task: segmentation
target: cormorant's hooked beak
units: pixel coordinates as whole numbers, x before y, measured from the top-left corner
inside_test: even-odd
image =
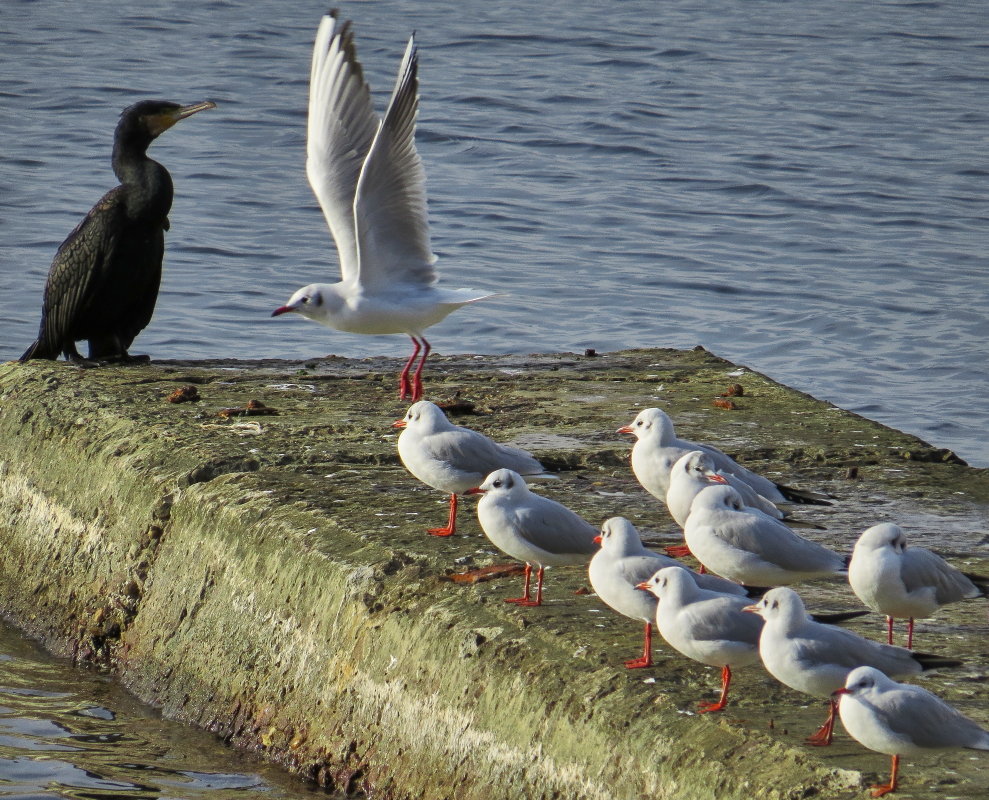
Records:
[[[177,122],[201,111],[213,109],[217,107],[215,102],[209,100],[206,100],[186,106],[180,107],[174,113],[176,123]]]
[[[215,102],[206,100],[194,104],[178,107],[172,110],[163,112],[152,117],[149,128],[155,137],[173,126],[178,122],[201,111],[217,108]]]
[[[296,309],[291,306],[286,305],[280,307],[276,309],[271,313],[271,317],[275,317],[286,313],[295,311]]]

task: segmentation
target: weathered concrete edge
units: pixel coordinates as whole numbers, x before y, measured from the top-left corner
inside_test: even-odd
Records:
[[[837,797],[855,778],[826,768],[805,753],[715,720],[682,719],[659,695],[639,714],[632,714],[614,670],[577,663],[561,671],[557,643],[543,631],[506,632],[503,618],[455,593],[439,593],[429,567],[361,539],[358,531],[340,529],[335,552],[308,546],[305,532],[337,524],[314,511],[280,502],[267,475],[237,472],[217,477],[203,471],[197,454],[169,447],[166,430],[137,428],[126,416],[85,397],[38,402],[45,374],[36,369],[34,391],[13,366],[3,370],[4,510],[4,611],[61,653],[81,646],[119,672],[141,697],[161,704],[167,713],[216,730],[328,784],[368,783],[384,796],[743,797],[791,797],[813,787]],[[590,703],[604,697],[619,697],[615,703]]]

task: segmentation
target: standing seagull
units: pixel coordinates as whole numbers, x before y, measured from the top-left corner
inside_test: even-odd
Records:
[[[680,457],[673,465],[670,472],[665,500],[667,508],[671,516],[681,529],[685,527],[693,499],[700,491],[713,483],[728,484],[738,491],[745,505],[758,509],[767,515],[779,519],[784,519],[785,513],[739,478],[718,472],[711,455],[700,450],[693,450]]]
[[[872,666],[891,676],[915,675],[929,669],[961,665],[959,661],[926,654],[915,653],[905,649],[868,640],[852,632],[818,622],[807,615],[802,599],[792,589],[781,587],[768,591],[758,603],[744,609],[763,616],[764,623],[759,643],[760,656],[767,671],[782,683],[798,691],[815,696],[829,698],[829,716],[819,730],[806,740],[810,744],[824,746],[831,744],[837,705],[831,694],[844,685],[851,670],[863,665]]]
[[[676,560],[647,549],[643,544],[639,533],[629,520],[623,517],[614,517],[606,520],[595,540],[601,547],[591,560],[588,570],[590,583],[601,600],[618,613],[644,623],[644,641],[642,657],[624,662],[627,669],[632,669],[652,666],[651,647],[653,623],[656,617],[656,598],[648,592],[638,590],[639,585],[647,581],[660,570],[667,567],[681,568],[701,588],[746,597],[745,589],[741,586],[714,575],[701,575],[693,572]]]
[[[74,363],[91,363],[79,355],[75,342],[88,339],[90,360],[99,362],[144,360],[127,353],[135,337],[146,327],[152,318],[160,285],[164,246],[164,232],[169,229],[168,215],[173,199],[173,184],[167,169],[147,156],[147,150],[156,137],[180,121],[202,110],[216,108],[212,100],[184,106],[168,101],[142,101],[124,109],[116,127],[112,155],[112,168],[121,184],[106,193],[62,243],[53,260],[45,286],[42,315],[38,338],[19,359],[57,359],[61,353]]]
[[[660,633],[669,644],[685,656],[701,663],[722,668],[722,685],[720,698],[716,703],[702,702],[699,713],[722,711],[726,707],[733,666],[739,667],[758,662],[760,633],[763,626],[762,620],[744,612],[749,603],[744,596],[702,589],[678,568],[664,568],[638,587],[651,593],[657,597],[656,622]]]
[[[739,493],[729,485],[712,485],[699,492],[693,501],[684,532],[686,542],[693,555],[709,570],[728,579],[750,586],[781,586],[813,578],[846,573],[846,557],[812,541],[802,538],[781,522],[743,504]]]
[[[657,408],[648,408],[641,411],[633,422],[618,429],[617,433],[632,434],[637,439],[631,454],[632,469],[637,479],[646,491],[658,499],[665,502],[670,480],[670,471],[677,460],[691,451],[700,450],[711,456],[715,469],[724,474],[733,476],[746,484],[771,503],[806,503],[820,505],[831,505],[822,495],[780,485],[743,467],[717,448],[680,439],[676,435],[672,421],[668,414]]]
[[[986,586],[978,584],[931,551],[918,547],[908,547],[903,531],[896,524],[882,523],[866,530],[855,545],[848,571],[848,579],[854,593],[866,606],[887,616],[887,640],[892,645],[894,617],[908,617],[908,649],[912,647],[914,619],[931,617],[940,606],[962,600],[986,596]]]
[[[508,555],[526,563],[523,596],[504,600],[523,606],[538,606],[542,604],[542,590],[545,566],[587,564],[597,547],[594,541],[598,530],[574,512],[559,503],[532,493],[520,475],[509,469],[500,469],[490,473],[480,487],[469,491],[484,494],[478,505],[478,519],[485,534],[493,544]],[[531,571],[534,564],[538,567],[535,599],[530,596]]]
[[[963,748],[977,750],[989,750],[989,732],[930,692],[920,687],[897,683],[875,668],[863,665],[849,672],[845,685],[833,693],[838,698],[840,719],[849,734],[867,748],[892,756],[890,783],[872,786],[871,797],[881,797],[896,790],[900,755],[918,754],[928,750]]]
[[[393,427],[404,429],[397,442],[400,459],[411,474],[424,483],[438,490],[449,493],[449,515],[446,527],[428,529],[428,533],[437,536],[449,536],[455,533],[459,493],[478,487],[488,474],[499,468],[507,467],[531,479],[557,479],[554,475],[548,474],[537,460],[524,450],[497,443],[480,433],[451,423],[439,407],[428,401],[419,401],[411,406],[404,418],[393,423]]]
[[[431,348],[422,332],[462,306],[491,296],[467,289],[443,289],[436,287],[435,257],[430,249],[424,171],[413,141],[418,110],[417,51],[411,36],[384,119],[379,122],[357,57],[349,21],[339,25],[333,12],[322,18],[315,40],[311,72],[306,173],[337,245],[342,281],[332,284],[311,284],[295,292],[286,304],[271,312],[274,317],[291,311],[339,331],[363,334],[408,334],[415,348],[400,374],[399,398],[422,399],[421,371]],[[409,373],[422,348],[422,356],[410,380]]]

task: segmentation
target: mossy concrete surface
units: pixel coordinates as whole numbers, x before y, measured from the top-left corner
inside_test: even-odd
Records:
[[[406,409],[393,395],[398,361],[324,359],[311,362],[175,362],[84,370],[65,364],[33,363],[0,366],[0,602],[4,614],[58,652],[115,672],[138,696],[325,785],[388,798],[861,798],[865,782],[883,776],[889,761],[839,734],[832,749],[806,748],[801,739],[822,721],[823,705],[779,686],[758,667],[739,671],[726,713],[697,717],[696,702],[717,690],[717,671],[687,661],[658,643],[654,669],[626,671],[621,664],[640,648],[640,625],[606,610],[587,589],[586,570],[570,568],[549,571],[543,608],[520,609],[501,600],[519,593],[519,576],[468,585],[449,579],[454,572],[505,561],[480,533],[471,499],[462,503],[460,535],[438,540],[424,530],[445,520],[447,498],[411,479],[397,459],[392,424]],[[934,547],[967,570],[985,573],[989,478],[948,453],[742,370],[704,351],[641,350],[597,356],[436,357],[426,374],[429,398],[474,403],[475,411],[454,421],[532,450],[563,479],[539,488],[598,524],[611,515],[627,515],[655,545],[678,539],[664,508],[638,487],[626,462],[631,443],[614,432],[645,406],[661,405],[673,416],[680,435],[717,444],[750,466],[789,484],[827,491],[841,498],[830,508],[799,508],[800,517],[828,526],[805,534],[847,551],[863,528],[886,518],[904,524],[914,542]],[[918,649],[965,658],[966,666],[923,683],[988,724],[986,604],[977,601],[943,609],[936,619],[918,624]],[[905,798],[984,797],[989,789],[989,759],[951,753],[905,763],[902,776]],[[819,581],[801,589],[812,609],[854,609],[858,602],[840,581]],[[278,413],[261,416],[220,416],[253,399]],[[185,384],[197,388],[199,402],[170,403],[166,396]],[[731,383],[744,388],[731,411],[713,404]],[[851,627],[879,639],[883,621],[869,616]]]

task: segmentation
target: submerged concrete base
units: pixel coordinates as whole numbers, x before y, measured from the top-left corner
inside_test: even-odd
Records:
[[[861,797],[863,780],[881,777],[889,762],[840,734],[830,750],[806,748],[801,741],[823,718],[823,705],[782,688],[756,666],[737,674],[730,709],[718,716],[693,714],[698,700],[715,694],[718,671],[689,662],[658,643],[654,669],[625,671],[622,661],[638,654],[640,625],[608,611],[587,589],[586,571],[576,568],[548,572],[545,607],[520,610],[501,601],[518,593],[517,577],[466,585],[449,579],[454,571],[505,561],[479,532],[471,499],[462,505],[460,536],[437,540],[423,531],[445,520],[446,497],[417,483],[399,465],[391,422],[406,411],[393,394],[398,361],[324,359],[314,362],[173,362],[89,370],[42,362],[0,366],[0,608],[11,620],[62,654],[112,670],[141,698],[325,785],[391,798],[734,798]],[[429,398],[470,400],[478,412],[454,421],[528,448],[562,474],[559,483],[539,488],[597,523],[618,514],[630,517],[657,545],[678,538],[664,508],[639,488],[626,463],[630,444],[612,432],[644,407],[660,404],[672,414],[681,435],[717,444],[755,469],[790,484],[828,491],[842,498],[834,507],[800,509],[799,516],[827,525],[806,535],[847,551],[865,526],[887,518],[909,526],[914,542],[934,547],[973,571],[989,572],[985,557],[989,478],[949,453],[802,395],[701,351],[650,350],[583,358],[569,355],[437,358],[426,375]],[[944,609],[935,622],[918,624],[919,649],[968,659],[963,670],[924,683],[986,724],[986,607],[977,603]],[[989,761],[952,753],[903,767],[902,782],[914,798],[984,796],[989,787]],[[802,591],[814,609],[858,606],[846,585],[824,581]],[[218,416],[256,399],[278,413],[264,416]],[[711,402],[733,382],[744,386],[733,411]],[[198,388],[199,402],[169,403],[165,396],[184,384]],[[869,617],[853,628],[879,639],[883,621]]]

